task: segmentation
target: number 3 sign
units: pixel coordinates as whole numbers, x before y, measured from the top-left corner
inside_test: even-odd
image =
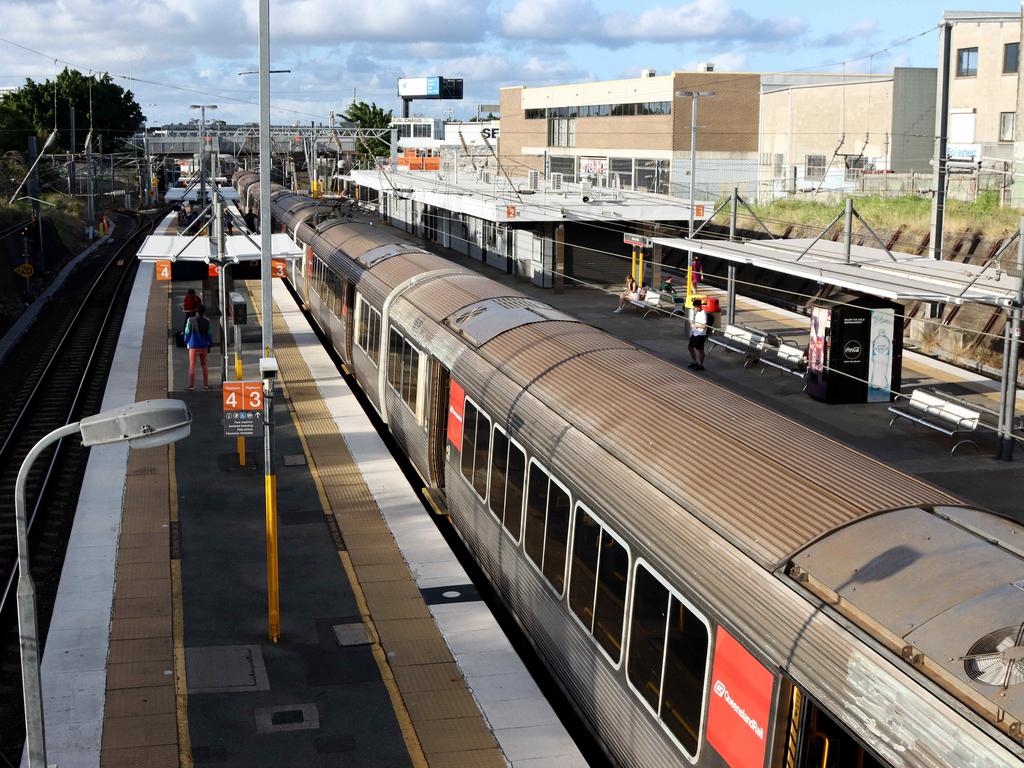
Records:
[[[262,382],[225,382],[222,389],[224,411],[261,411],[263,407],[263,387]]]

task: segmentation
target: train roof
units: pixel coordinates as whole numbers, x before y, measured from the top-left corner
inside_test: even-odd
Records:
[[[1024,647],[1024,530],[1016,523],[985,512],[962,507],[938,506],[931,510],[913,507],[866,517],[831,532],[795,555],[789,575],[874,635],[904,659],[959,696],[998,725],[1016,722],[1017,732],[1009,735],[1021,740],[1020,720],[1024,718]]]

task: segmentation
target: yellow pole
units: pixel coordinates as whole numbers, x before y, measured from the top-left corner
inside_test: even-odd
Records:
[[[635,246],[631,246],[631,274],[634,280],[636,280],[636,260],[637,252]]]
[[[639,263],[638,272],[638,277],[635,278],[637,281],[639,289],[643,287],[644,269],[644,250],[642,247],[637,249],[638,251],[638,259]]]
[[[242,381],[243,377],[243,364],[241,356],[236,352],[234,356],[234,361],[236,380]]]
[[[685,306],[690,309],[693,305],[692,303],[693,295],[692,268],[692,263],[688,266],[687,273],[686,298]]]
[[[246,464],[245,449],[245,440],[244,436],[238,436],[236,439],[237,450],[239,459],[239,466],[243,468]]]
[[[278,563],[277,524],[276,493],[276,474],[265,474],[267,558],[269,637],[272,642],[277,643],[280,637],[280,619]]]

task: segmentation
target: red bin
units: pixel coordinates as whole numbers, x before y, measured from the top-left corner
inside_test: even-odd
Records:
[[[704,298],[702,306],[705,312],[716,313],[720,311],[719,298],[712,296]]]

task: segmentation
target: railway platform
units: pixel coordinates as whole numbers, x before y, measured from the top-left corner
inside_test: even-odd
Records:
[[[248,438],[246,466],[240,466],[234,438],[223,436],[218,347],[210,351],[210,390],[187,391],[187,355],[173,344],[182,294],[200,283],[156,282],[151,265],[141,264],[103,407],[167,396],[186,400],[193,414],[192,436],[170,448],[92,451],[43,657],[42,674],[48,761],[63,766],[364,766],[581,766],[587,764],[413,489],[281,281],[275,284],[275,351],[281,370],[275,403],[282,632],[278,643],[268,641],[262,440]],[[255,322],[244,331],[244,371],[254,380],[261,336]],[[259,307],[258,286],[234,285],[250,296],[250,319]]]

